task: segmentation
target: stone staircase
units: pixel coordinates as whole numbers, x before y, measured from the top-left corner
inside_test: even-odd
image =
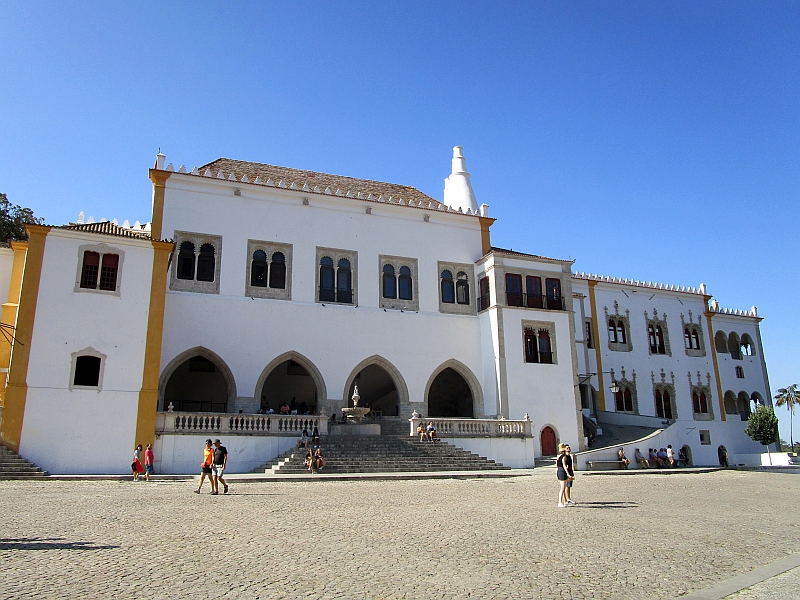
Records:
[[[369,436],[324,436],[320,443],[327,464],[322,473],[424,472],[441,471],[505,470],[509,467],[440,441],[434,442],[422,442],[407,435],[401,437],[393,435]],[[258,473],[300,474],[309,472],[303,465],[305,449],[289,451],[256,469]]]
[[[48,476],[47,472],[4,447],[0,445],[0,480],[42,478]]]

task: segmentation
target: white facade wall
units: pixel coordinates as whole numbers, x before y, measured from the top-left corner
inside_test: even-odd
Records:
[[[142,383],[145,340],[147,331],[153,252],[150,241],[53,229],[47,234],[27,376],[28,389],[19,454],[52,473],[124,473],[130,471],[140,391]],[[80,246],[103,244],[121,254],[121,267],[118,277],[119,295],[75,290],[82,262]],[[100,390],[70,389],[73,354],[90,348],[106,356],[101,363]]]
[[[258,467],[297,446],[297,438],[292,436],[281,436],[235,435],[221,436],[211,435],[212,440],[219,438],[228,451],[227,473],[251,473]],[[153,447],[154,453],[154,471],[159,474],[200,474],[200,465],[203,460],[203,451],[208,435],[195,435],[166,434],[157,436]]]
[[[344,402],[346,380],[358,364],[376,354],[391,363],[403,377],[411,402],[423,402],[430,377],[441,364],[451,359],[460,362],[481,381],[480,329],[477,317],[439,313],[439,261],[473,264],[481,255],[481,229],[477,218],[335,197],[231,183],[175,174],[167,182],[163,235],[170,238],[177,230],[222,236],[219,294],[169,291],[167,295],[162,370],[178,355],[199,345],[217,353],[233,373],[240,405],[252,406],[259,377],[273,359],[291,350],[302,355],[316,367],[324,380],[327,398],[321,402],[329,414]],[[249,272],[248,239],[279,242],[292,245],[291,301],[250,298],[244,295]],[[317,246],[358,252],[353,280],[358,306],[317,303]],[[379,254],[417,259],[419,275],[414,283],[414,296],[419,299],[419,311],[384,310],[380,305],[381,288]],[[476,281],[469,281],[472,298],[476,292]],[[238,187],[242,196],[233,196]]]
[[[766,371],[765,359],[760,341],[759,317],[741,316],[716,313],[711,317],[715,335],[719,331],[723,331],[728,338],[735,333],[740,339],[747,334],[753,341],[755,346],[752,355],[743,355],[739,358],[734,358],[731,353],[718,351],[717,355],[723,395],[727,392],[732,392],[736,397],[743,392],[751,398],[755,395],[761,397],[767,405],[772,405],[772,398]],[[745,377],[739,378],[736,374],[736,367],[741,367]],[[738,415],[728,415],[728,418],[738,418]]]
[[[0,247],[0,303],[4,303],[7,301],[10,284],[14,253],[13,249],[9,248]]]

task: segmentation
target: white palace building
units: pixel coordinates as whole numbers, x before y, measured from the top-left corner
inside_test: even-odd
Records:
[[[2,312],[0,403],[0,443],[52,473],[128,473],[134,445],[154,443],[157,473],[196,473],[205,437],[224,437],[233,472],[248,472],[292,448],[302,425],[312,423],[328,436],[328,417],[349,405],[356,383],[373,420],[412,430],[422,417],[436,421],[442,440],[512,467],[533,467],[536,458],[553,455],[560,440],[581,448],[580,464],[615,456],[608,432],[647,431],[625,448],[684,447],[695,465],[715,465],[722,445],[734,462],[757,462],[762,448],[743,433],[753,403],[771,403],[757,310],[722,310],[703,285],[693,288],[573,273],[572,262],[502,249],[491,244],[489,207],[476,201],[461,148],[456,146],[441,201],[407,186],[221,158],[191,171],[167,165],[161,153],[149,173],[153,184],[152,220],[145,225],[80,219],[64,226],[28,226],[29,240],[0,249],[0,294],[8,294]],[[291,415],[278,415],[283,404],[291,405]]]

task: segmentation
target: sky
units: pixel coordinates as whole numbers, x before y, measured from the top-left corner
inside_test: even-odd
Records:
[[[800,216],[800,2],[445,2],[441,1],[323,2],[228,2],[45,3],[5,0],[0,7],[0,191],[54,225],[76,220],[80,211],[97,218],[149,221],[152,189],[147,172],[160,148],[172,163],[190,168],[224,157],[411,185],[440,200],[454,145],[462,145],[478,202],[490,205],[493,245],[575,261],[574,270],[688,286],[704,283],[723,307],[746,309],[757,305],[772,390],[799,382],[800,292],[797,245]],[[789,439],[788,411],[780,410],[782,438]]]

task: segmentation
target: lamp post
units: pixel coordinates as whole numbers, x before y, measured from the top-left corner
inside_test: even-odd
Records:
[[[612,380],[612,383],[609,389],[612,393],[613,394],[617,394],[620,390],[620,388],[616,380]]]

